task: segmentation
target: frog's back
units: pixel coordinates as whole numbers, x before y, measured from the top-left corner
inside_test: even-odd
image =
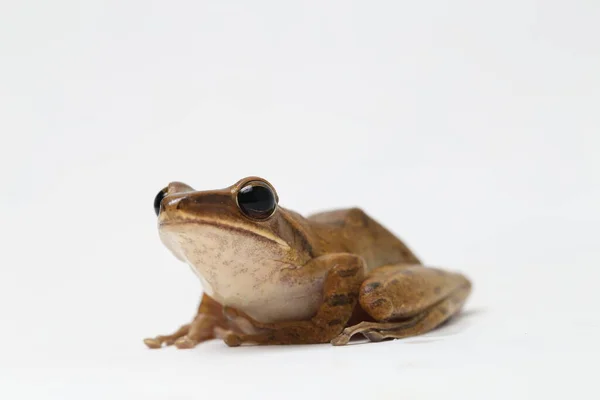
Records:
[[[351,208],[317,213],[308,217],[314,231],[323,241],[323,248],[328,252],[348,252],[362,256],[365,260],[370,270],[382,265],[395,264],[421,264],[420,260],[416,256],[401,240],[359,208]]]

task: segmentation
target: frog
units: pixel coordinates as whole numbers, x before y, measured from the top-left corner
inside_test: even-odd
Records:
[[[432,331],[459,313],[471,292],[472,282],[461,273],[423,264],[414,252],[394,233],[357,207],[317,212],[306,217],[279,205],[279,195],[269,180],[256,176],[249,176],[224,189],[198,191],[182,182],[171,182],[156,195],[154,204],[160,240],[175,257],[187,264],[198,278],[202,287],[202,295],[194,317],[174,332],[144,339],[145,345],[152,349],[171,346],[181,349],[190,349],[207,340],[219,339],[232,347],[243,345],[284,345],[329,343],[335,346],[347,345],[354,337],[373,342],[411,337]]]

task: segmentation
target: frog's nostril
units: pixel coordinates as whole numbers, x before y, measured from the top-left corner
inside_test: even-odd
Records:
[[[185,203],[187,199],[185,196],[179,195],[173,195],[169,194],[168,197],[163,198],[163,199],[160,203],[160,209],[161,213],[165,216],[170,216],[171,213],[178,210],[183,207],[182,203]]]
[[[185,199],[178,199],[176,200],[178,201],[174,202],[175,206],[175,209],[178,210],[179,210],[182,205],[183,204]]]

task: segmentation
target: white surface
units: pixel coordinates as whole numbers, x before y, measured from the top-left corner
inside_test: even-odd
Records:
[[[600,267],[599,235],[600,9],[595,1],[513,1],[496,3],[460,0],[451,2],[252,2],[3,2],[0,11],[0,152],[2,268],[0,274],[1,347],[0,352],[0,399],[153,399],[224,398],[365,398],[375,399],[470,398],[599,398],[596,379],[600,331],[598,283]],[[202,189],[224,187],[251,173],[264,176],[278,188],[282,204],[303,213],[358,204],[405,239],[427,263],[464,271],[476,286],[462,318],[426,336],[400,341],[335,348],[330,346],[229,348],[215,340],[190,351],[144,349],[141,338],[170,331],[191,318],[201,290],[194,275],[159,243],[151,203],[156,192],[170,180],[180,180]]]

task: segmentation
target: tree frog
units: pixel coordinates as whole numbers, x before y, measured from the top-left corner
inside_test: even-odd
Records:
[[[246,177],[226,189],[198,191],[183,183],[173,182],[159,192],[154,201],[160,239],[176,258],[188,264],[201,282],[203,293],[197,312],[192,321],[171,334],[145,339],[145,344],[152,349],[175,344],[176,348],[194,348],[198,343],[215,338],[222,339],[229,347],[244,344],[297,344],[328,343],[345,346],[353,335],[360,334],[373,342],[422,334],[435,328],[460,311],[471,290],[471,282],[461,274],[425,266],[399,238],[358,208],[344,209],[319,213],[306,217],[280,206],[278,194],[268,181],[259,177]]]

